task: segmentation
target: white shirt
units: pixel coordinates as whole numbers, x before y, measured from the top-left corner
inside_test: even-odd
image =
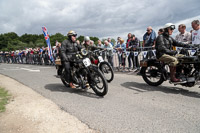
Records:
[[[192,44],[200,44],[200,29],[198,30],[193,30],[192,33]]]
[[[185,30],[184,34],[178,33],[180,34],[176,35],[175,40],[182,42],[185,44],[190,44],[192,42],[191,39],[191,33],[190,33],[186,31]]]

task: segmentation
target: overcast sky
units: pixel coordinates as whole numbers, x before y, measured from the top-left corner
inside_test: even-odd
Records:
[[[147,26],[152,26],[156,32],[160,28],[166,23],[170,22],[176,24],[176,27],[182,23],[186,24],[188,32],[191,28],[191,21],[195,19],[200,19],[200,0],[0,0],[0,33],[15,32],[19,35],[26,33],[31,34],[41,34],[42,32],[41,26],[46,26],[48,30],[49,34],[61,33],[66,35],[69,30],[74,30],[80,35],[95,36],[101,38],[105,38],[110,37],[115,39],[119,36],[126,39],[129,32],[134,33],[137,37],[141,39],[146,30]],[[178,32],[177,29],[174,32],[175,35]]]

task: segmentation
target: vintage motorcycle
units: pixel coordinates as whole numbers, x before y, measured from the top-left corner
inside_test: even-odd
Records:
[[[112,66],[108,62],[104,60],[102,56],[103,52],[108,52],[104,50],[94,50],[92,53],[92,58],[90,58],[92,63],[93,64],[97,65],[101,71],[104,75],[107,81],[107,82],[111,82],[114,78],[114,72]]]
[[[179,57],[178,59],[179,63],[176,68],[176,78],[178,78],[182,80],[182,81],[177,83],[175,82],[169,82],[175,85],[179,84],[180,85],[184,86],[189,87],[195,86],[199,82],[200,78],[200,51],[198,47],[196,47],[192,49],[196,51],[197,52],[193,55],[195,56],[189,56]],[[147,60],[142,60],[140,63],[141,69],[140,74],[141,72],[144,81],[148,84],[152,86],[157,86],[161,85],[164,81],[169,80],[170,80],[170,74],[168,65],[156,59],[145,59]]]
[[[81,52],[78,52],[72,56],[74,56],[74,58],[71,62],[73,63],[73,67],[71,69],[71,75],[73,83],[77,88],[79,87],[83,89],[92,88],[95,93],[99,96],[103,96],[107,94],[108,90],[108,84],[104,76],[97,66],[92,64],[89,58],[87,57],[89,53],[87,53],[87,51],[83,49],[82,48]],[[62,82],[66,87],[69,87],[69,83],[66,79],[65,77],[66,77],[65,67],[62,66],[61,61],[56,61],[58,73],[59,74]]]

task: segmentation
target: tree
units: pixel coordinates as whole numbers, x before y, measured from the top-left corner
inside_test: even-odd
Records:
[[[56,42],[57,41],[62,43],[65,39],[65,36],[60,33],[56,33],[55,35],[51,35],[50,38],[50,42],[52,46],[54,46]]]
[[[28,34],[26,33],[20,36],[19,36],[14,32],[10,32],[8,33],[0,34],[0,50],[9,51],[24,49],[27,47],[29,48],[33,48],[45,46],[46,48],[46,41],[43,34]],[[67,36],[65,36],[60,33],[56,33],[55,35],[51,35],[50,38],[50,42],[52,46],[56,44],[55,43],[56,41],[61,42],[63,42],[66,38],[67,40]],[[90,39],[94,41],[94,42],[96,45],[99,39],[100,38],[95,37],[90,37]],[[80,36],[76,39],[82,42],[84,41],[84,36]]]
[[[94,37],[90,37],[90,39],[94,41],[94,44],[97,44],[99,39],[100,38]]]

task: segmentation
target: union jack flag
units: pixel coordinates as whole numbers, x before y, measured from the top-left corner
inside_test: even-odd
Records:
[[[52,55],[52,51],[50,41],[49,35],[47,31],[47,28],[46,27],[42,27],[42,32],[43,30],[44,35],[48,48],[48,53],[50,60],[54,62],[54,59]]]

